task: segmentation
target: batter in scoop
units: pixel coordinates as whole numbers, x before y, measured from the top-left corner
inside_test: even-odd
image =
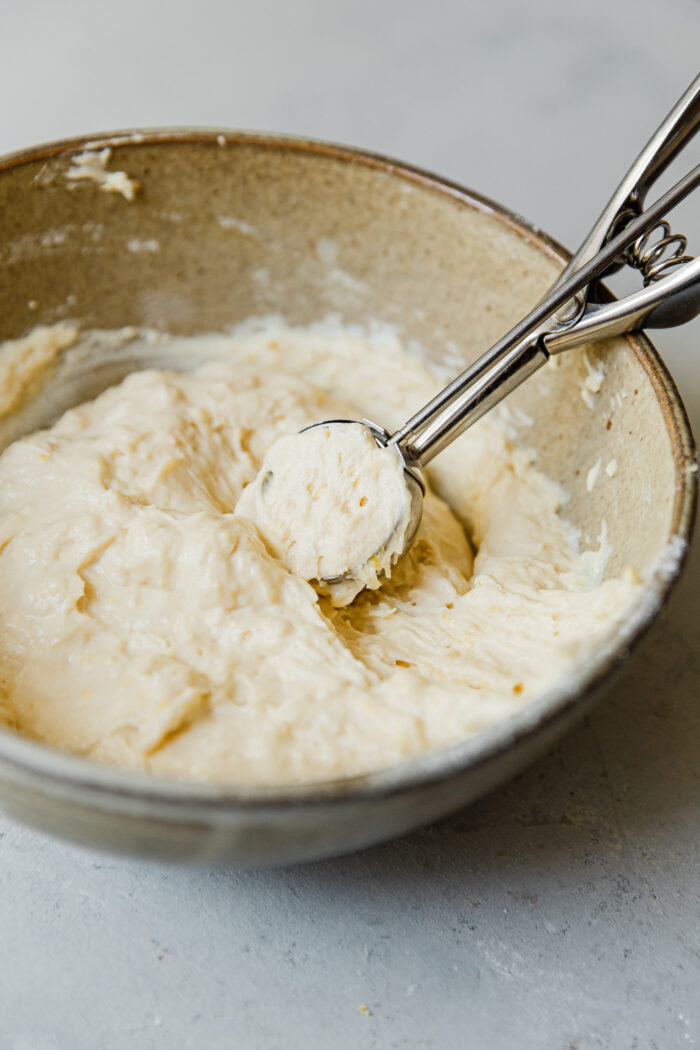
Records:
[[[404,479],[404,463],[397,449],[379,446],[368,428],[360,423],[335,423],[311,427],[299,434],[288,435],[275,442],[267,452],[256,480],[243,491],[235,511],[253,521],[277,556],[293,573],[314,584],[317,590],[330,596],[335,606],[348,605],[364,587],[377,589],[401,552],[411,513],[411,498]]]
[[[7,726],[52,745],[108,763],[184,778],[256,785],[311,781],[361,773],[463,739],[506,717],[567,675],[620,622],[639,591],[633,573],[601,583],[606,551],[580,553],[577,534],[558,513],[562,494],[492,416],[481,420],[430,466],[422,525],[410,551],[377,590],[363,591],[348,607],[336,608],[300,575],[274,538],[252,520],[253,483],[273,442],[322,419],[366,417],[395,428],[443,384],[392,335],[370,336],[353,331],[275,327],[226,336],[159,340],[185,366],[209,360],[188,372],[143,371],[64,415],[54,426],[16,442],[0,456],[0,711]]]

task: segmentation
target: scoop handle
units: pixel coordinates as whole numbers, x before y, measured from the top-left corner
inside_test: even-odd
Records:
[[[541,302],[507,334],[413,416],[390,439],[390,443],[397,444],[407,464],[422,467],[549,359],[553,351],[547,346],[547,338],[566,333],[570,336],[589,315],[587,310],[583,310],[566,326],[556,320],[556,312],[609,267],[620,254],[655,224],[658,220],[700,184],[700,163],[605,245],[598,253],[565,280],[555,285]],[[645,308],[652,300],[655,307],[659,306],[658,296],[668,291],[670,281],[677,294],[679,283],[691,266],[690,276],[697,275],[697,259],[639,293],[647,298],[633,303],[639,314],[629,318],[627,327],[617,328],[616,332],[627,331],[651,312]],[[582,343],[602,336],[592,335],[592,322]],[[556,350],[568,348],[560,344]],[[569,346],[580,344],[570,341]]]
[[[646,144],[617,187],[589,233],[556,282],[561,283],[593,258],[616,230],[616,226],[624,211],[632,215],[640,213],[649,189],[682,149],[700,129],[700,75],[698,75],[681,97]]]
[[[621,266],[621,252],[647,231],[697,184],[698,167],[640,215],[647,190],[700,128],[700,74],[677,102],[631,166],[591,230],[549,292],[533,311],[401,427],[389,440],[398,445],[406,461],[422,466],[546,361],[550,353],[601,337],[607,322],[609,335],[631,329],[618,326],[623,322],[620,317],[593,316],[587,307],[591,281]],[[686,308],[695,302],[694,293],[685,291],[676,302],[671,323],[678,323],[684,306],[688,318],[693,313]],[[565,329],[567,342],[545,344],[542,335],[552,335],[555,329]],[[636,303],[650,326],[653,312]],[[583,328],[575,328],[578,322],[586,321]]]
[[[621,299],[605,304],[590,304],[578,320],[569,327],[545,334],[542,338],[546,349],[551,355],[602,339],[645,328],[666,328],[685,323],[700,314],[700,257],[683,264],[676,272],[651,285]]]

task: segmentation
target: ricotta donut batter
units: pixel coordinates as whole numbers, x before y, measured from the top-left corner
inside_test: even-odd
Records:
[[[0,455],[0,713],[8,726],[59,748],[106,762],[181,778],[242,784],[275,784],[329,779],[374,770],[473,735],[532,700],[578,665],[624,616],[640,586],[633,572],[602,582],[606,550],[581,552],[576,532],[559,513],[562,491],[536,469],[532,454],[514,444],[493,413],[479,422],[430,465],[422,525],[410,550],[379,589],[362,591],[351,605],[339,609],[291,570],[295,566],[250,520],[247,492],[274,441],[322,419],[368,417],[392,430],[438,390],[442,382],[392,335],[274,326],[227,336],[159,339],[185,366],[208,361],[189,372],[142,371],[67,413],[52,427],[17,441]],[[144,333],[145,350],[158,338]]]
[[[267,450],[257,479],[244,489],[235,511],[254,522],[268,545],[291,572],[310,582],[338,606],[349,604],[363,588],[377,589],[401,553],[411,514],[411,497],[404,478],[404,462],[396,448],[380,447],[367,427],[357,422],[334,422],[280,438]]]

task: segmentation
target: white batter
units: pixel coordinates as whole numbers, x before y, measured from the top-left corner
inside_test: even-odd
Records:
[[[348,605],[364,587],[377,589],[402,551],[411,512],[411,497],[404,478],[404,463],[397,449],[379,446],[369,429],[360,423],[333,423],[282,437],[268,449],[256,480],[244,489],[235,512],[253,521],[270,548],[289,570],[328,595],[336,606]]]
[[[605,551],[580,553],[576,533],[559,515],[560,489],[536,470],[531,453],[514,446],[493,416],[483,419],[430,465],[429,478],[453,508],[432,492],[426,494],[423,523],[410,552],[378,590],[364,591],[346,608],[337,608],[292,571],[246,515],[241,493],[257,476],[266,451],[277,438],[328,418],[371,418],[392,430],[442,385],[420,360],[407,354],[393,337],[278,328],[171,342],[184,361],[211,361],[187,374],[143,371],[65,415],[54,427],[14,443],[0,457],[0,710],[9,726],[60,748],[112,763],[182,778],[264,784],[325,779],[376,769],[472,735],[532,700],[570,671],[615,627],[639,592],[634,573],[601,583]],[[458,517],[468,525],[475,556]]]

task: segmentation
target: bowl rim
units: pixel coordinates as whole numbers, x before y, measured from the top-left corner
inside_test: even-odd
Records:
[[[687,413],[671,375],[650,340],[640,332],[625,337],[648,376],[661,409],[672,446],[676,483],[670,536],[645,587],[643,600],[612,637],[552,688],[520,710],[470,738],[370,773],[322,781],[264,786],[192,782],[111,766],[60,751],[8,729],[0,729],[0,779],[45,790],[58,797],[75,797],[100,809],[120,810],[147,805],[163,816],[181,817],[183,806],[213,820],[246,811],[280,811],[301,807],[354,805],[365,800],[376,800],[435,785],[454,776],[474,772],[526,740],[566,722],[576,707],[586,710],[595,695],[646,634],[679,578],[689,549],[697,505],[697,466],[695,444]],[[333,159],[343,163],[362,166],[415,185],[494,218],[555,261],[566,265],[572,254],[547,233],[517,213],[486,196],[422,168],[372,151],[305,137],[213,127],[168,127],[85,134],[21,149],[0,157],[0,173],[69,152],[147,145],[199,144],[211,147],[253,147]]]

